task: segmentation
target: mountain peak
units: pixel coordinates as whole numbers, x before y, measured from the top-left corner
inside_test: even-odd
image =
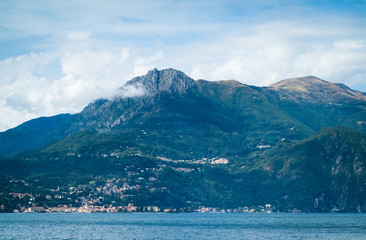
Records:
[[[307,77],[294,78],[286,79],[273,84],[268,86],[278,91],[284,91],[297,93],[301,95],[303,99],[306,94],[308,99],[321,100],[329,100],[338,102],[341,101],[366,101],[366,96],[364,93],[351,89],[344,84],[329,82],[318,78],[314,76],[305,76]]]
[[[195,81],[182,72],[171,68],[159,70],[155,68],[149,71],[146,75],[136,77],[127,82],[126,85],[143,85],[145,88],[148,94],[155,94],[166,91],[171,92],[180,92],[178,93],[184,92],[189,88],[193,86]]]
[[[325,81],[314,76],[305,76],[307,77],[294,78],[286,79],[270,85],[271,88],[279,89],[283,89],[291,91],[305,92],[309,92],[310,88],[314,88],[315,87],[317,88],[322,87],[329,86],[333,83]]]

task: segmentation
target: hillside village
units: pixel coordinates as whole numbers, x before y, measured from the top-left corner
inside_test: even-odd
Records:
[[[153,206],[137,206],[130,202],[131,197],[142,188],[146,188],[150,191],[161,191],[159,192],[170,191],[165,187],[157,187],[155,183],[159,180],[154,177],[149,177],[148,181],[144,181],[143,174],[150,171],[154,171],[154,169],[137,169],[139,172],[128,172],[128,178],[117,178],[107,179],[105,184],[97,184],[94,182],[87,186],[79,185],[75,187],[42,190],[40,193],[28,192],[10,192],[7,197],[8,203],[12,203],[14,209],[10,211],[9,207],[4,204],[0,205],[0,211],[19,213],[114,213],[151,212],[171,213],[186,212],[219,212],[223,213],[254,212],[272,212],[273,207],[270,203],[263,206],[253,206],[249,207],[245,206],[237,208],[231,208],[227,209],[202,206],[194,207],[172,208]],[[25,187],[31,187],[32,184],[25,181],[8,178],[8,181],[14,185]],[[182,171],[178,167],[176,171]]]
[[[32,182],[29,182],[11,177],[6,177],[5,181],[12,185],[12,189],[18,189],[18,192],[1,193],[2,203],[0,207],[0,212],[13,212],[17,213],[22,212],[29,213],[34,212],[41,213],[58,213],[62,212],[67,213],[89,213],[102,212],[106,213],[129,212],[161,212],[166,213],[189,212],[272,212],[273,208],[271,204],[267,204],[264,206],[245,206],[237,208],[229,208],[229,209],[200,206],[194,207],[189,200],[186,207],[177,208],[163,207],[154,205],[138,206],[133,204],[133,197],[140,192],[146,192],[163,194],[170,191],[168,187],[162,186],[159,180],[159,173],[170,164],[175,164],[170,168],[177,172],[186,173],[190,173],[195,171],[199,172],[204,170],[199,166],[206,164],[211,165],[226,164],[230,161],[225,158],[205,158],[198,160],[174,160],[162,157],[156,157],[162,162],[155,168],[137,168],[133,165],[125,167],[125,177],[121,178],[111,178],[103,179],[98,177],[86,184],[82,184],[66,187],[59,187],[55,189],[40,186],[37,179]],[[178,165],[184,163],[184,167]],[[185,166],[190,164],[190,168]]]

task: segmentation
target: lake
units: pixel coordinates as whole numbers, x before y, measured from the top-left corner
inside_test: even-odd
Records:
[[[230,214],[218,213],[185,213],[173,214],[143,213],[129,214],[123,213],[109,214],[97,213],[93,214],[63,213],[16,213],[0,214],[0,239],[277,239],[348,239],[366,239],[366,214],[319,214],[297,213],[234,213]]]

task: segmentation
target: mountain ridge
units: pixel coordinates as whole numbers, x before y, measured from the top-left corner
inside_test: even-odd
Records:
[[[106,99],[99,99],[86,106],[80,113],[72,115],[61,124],[50,130],[49,134],[54,136],[52,141],[43,140],[35,138],[43,146],[68,135],[87,130],[106,132],[125,125],[132,119],[140,114],[150,115],[155,111],[161,111],[160,104],[165,101],[170,101],[167,106],[171,105],[178,99],[186,98],[187,103],[180,103],[176,106],[182,106],[192,101],[196,103],[189,108],[195,109],[198,115],[194,116],[189,113],[189,118],[202,118],[198,104],[210,105],[214,109],[228,109],[226,114],[231,120],[232,124],[237,125],[233,122],[249,122],[249,118],[253,118],[259,120],[269,118],[286,118],[303,129],[308,128],[302,124],[309,125],[311,129],[305,130],[309,132],[300,136],[305,137],[329,125],[330,120],[326,115],[342,111],[345,115],[347,111],[334,105],[340,103],[365,104],[366,100],[362,97],[365,93],[358,92],[345,87],[322,80],[312,76],[301,78],[283,80],[268,87],[257,87],[244,84],[235,80],[217,81],[194,80],[182,72],[174,69],[170,68],[161,70],[153,69],[145,75],[133,78],[122,87],[134,86],[138,89],[144,89],[136,95],[124,95],[110,100]],[[5,157],[26,149],[32,150],[32,144],[15,149],[20,139],[14,139],[13,142],[9,141],[9,135],[14,129],[0,133],[0,141],[7,141],[9,145],[3,147],[0,151]],[[366,132],[366,124],[361,124],[365,119],[365,113],[361,107],[353,107],[356,115],[359,115],[356,120],[347,120],[347,117],[338,123]],[[313,81],[320,82],[322,86],[331,86],[332,92],[320,90],[317,85],[314,91],[310,89],[303,91]],[[307,119],[311,116],[316,119],[319,114],[325,115],[320,120],[325,122],[318,127],[313,127]],[[273,117],[264,115],[251,107],[257,104],[261,104],[260,108],[266,108],[268,113],[273,114]],[[298,109],[308,113],[308,118],[299,117]],[[189,109],[183,111],[175,108],[169,110],[180,111],[176,114],[185,114]],[[324,108],[320,112],[312,108]],[[296,91],[299,85],[301,91]],[[233,116],[230,112],[235,113]]]
[[[343,84],[339,83],[335,83],[326,81],[313,76],[306,76],[308,77],[294,78],[286,79],[273,84],[268,87],[278,90],[284,90],[290,92],[296,92],[303,97],[306,95],[311,96],[306,98],[313,101],[316,99],[326,101],[333,101],[337,102],[342,101],[359,101],[361,102],[366,101],[366,97],[365,93],[364,93],[350,89],[349,87]]]

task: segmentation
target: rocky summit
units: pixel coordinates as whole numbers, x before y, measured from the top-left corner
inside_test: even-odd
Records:
[[[166,69],[159,71],[155,68],[147,73],[147,75],[136,77],[126,83],[125,87],[126,86],[134,85],[143,86],[147,94],[152,95],[157,94],[163,92],[178,93],[176,92],[182,93],[186,91],[191,87],[195,85],[195,81],[182,72],[174,69]]]
[[[144,211],[151,209],[182,211],[193,211],[201,209],[232,211],[366,212],[366,135],[366,94],[352,89],[342,84],[325,81],[312,76],[284,80],[267,87],[250,86],[234,80],[226,81],[193,80],[184,73],[174,69],[153,70],[142,76],[133,78],[120,88],[120,94],[111,99],[99,99],[89,104],[78,114],[67,114],[31,120],[13,129],[0,133],[0,179],[1,183],[0,198],[1,211],[24,211],[30,207],[41,207],[45,210],[64,206],[73,209],[85,206],[101,209],[106,206],[124,210],[129,209]]]

